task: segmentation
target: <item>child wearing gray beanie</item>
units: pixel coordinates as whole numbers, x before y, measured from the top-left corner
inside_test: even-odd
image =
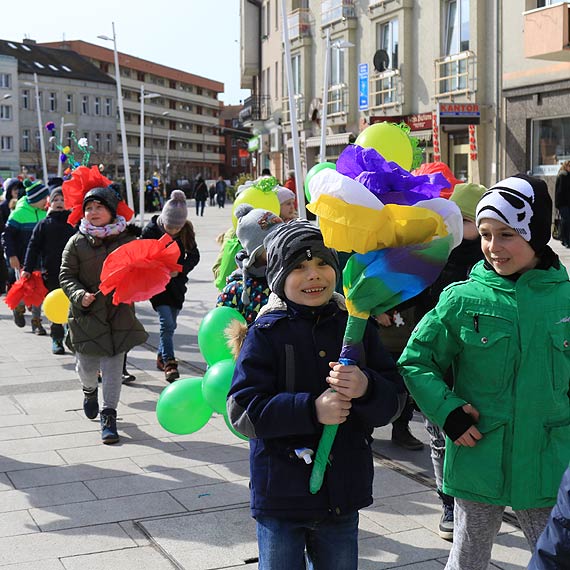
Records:
[[[186,197],[183,191],[179,190],[173,190],[169,199],[165,204],[159,216],[160,223],[166,228],[182,228],[186,221],[188,216]]]

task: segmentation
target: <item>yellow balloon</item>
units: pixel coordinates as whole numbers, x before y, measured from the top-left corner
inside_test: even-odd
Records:
[[[67,323],[70,304],[69,300],[61,288],[58,288],[48,293],[43,302],[42,308],[46,316],[52,323],[59,324],[63,324]]]
[[[276,191],[264,191],[254,186],[250,186],[240,193],[238,197],[235,199],[232,210],[232,219],[233,227],[237,228],[237,220],[234,213],[237,206],[243,203],[249,204],[255,208],[268,210],[279,216],[280,212],[280,205]]]
[[[395,162],[400,166],[408,171],[411,169],[413,161],[413,147],[408,135],[399,127],[396,124],[388,122],[381,122],[369,126],[363,131],[359,135],[354,143],[364,148],[373,148],[387,161]]]

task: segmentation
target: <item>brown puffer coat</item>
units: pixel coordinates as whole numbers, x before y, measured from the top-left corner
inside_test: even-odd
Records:
[[[81,307],[81,300],[86,292],[94,293],[98,290],[103,263],[108,254],[122,245],[137,238],[127,229],[122,233],[102,239],[78,233],[69,240],[64,250],[59,278],[61,286],[71,303],[69,313],[69,329],[66,342],[70,349],[78,353],[95,356],[112,356],[129,350],[145,342],[148,336],[143,326],[136,318],[133,305],[121,304],[117,306],[112,304],[112,293],[106,296],[101,293],[97,295],[95,302],[87,308]]]

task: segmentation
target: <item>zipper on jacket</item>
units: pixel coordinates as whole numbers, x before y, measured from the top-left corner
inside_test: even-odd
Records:
[[[473,316],[473,320],[474,328],[475,332],[479,333],[479,316],[480,315],[476,314]]]

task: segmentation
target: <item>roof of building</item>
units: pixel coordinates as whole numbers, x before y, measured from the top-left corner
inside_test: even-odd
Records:
[[[224,105],[220,112],[220,119],[233,119],[239,117],[239,112],[243,109],[243,105]]]
[[[217,93],[224,93],[224,83],[179,70],[130,55],[119,52],[119,66],[147,73],[211,90]],[[73,50],[82,55],[96,60],[114,64],[114,51],[110,49],[80,40],[64,40],[66,41],[51,42],[40,44],[42,45]]]
[[[23,43],[6,40],[0,40],[0,55],[11,56],[18,60],[18,73],[36,73],[41,76],[62,77],[68,79],[85,80],[102,83],[114,84],[115,80],[100,70],[90,61],[74,51],[69,50],[65,51],[44,46],[27,39]]]

